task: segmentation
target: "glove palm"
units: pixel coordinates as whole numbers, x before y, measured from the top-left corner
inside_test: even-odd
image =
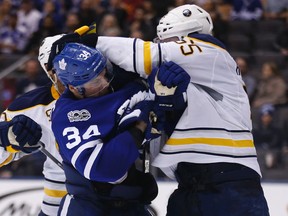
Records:
[[[190,77],[187,72],[178,65],[173,62],[163,63],[159,68],[154,68],[148,78],[149,87],[151,92],[155,95],[155,100],[161,110],[166,110],[166,111],[182,109],[186,107],[186,92],[188,85],[190,81]]]

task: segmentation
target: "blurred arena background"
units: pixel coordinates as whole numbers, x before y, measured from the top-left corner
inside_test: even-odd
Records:
[[[147,40],[153,40],[156,36],[156,27],[160,18],[169,10],[177,6],[188,3],[193,3],[200,6],[210,13],[214,23],[214,36],[221,40],[235,59],[240,67],[247,89],[251,104],[253,125],[253,133],[259,161],[263,177],[263,187],[266,194],[272,216],[288,216],[288,199],[280,193],[287,195],[288,189],[288,97],[288,0],[252,0],[248,1],[240,0],[167,0],[163,1],[151,0],[0,0],[0,111],[2,111],[18,96],[41,85],[45,85],[49,80],[39,64],[37,58],[39,46],[44,37],[61,33],[70,33],[79,27],[96,21],[98,34],[108,36],[124,36],[135,37]],[[46,158],[43,154],[37,153],[6,166],[0,167],[0,215],[34,215],[37,209],[37,204],[40,200],[41,192],[36,190],[42,187],[41,181],[42,175],[42,164]],[[162,193],[155,201],[153,205],[161,216],[168,196],[166,192],[175,188],[174,182],[169,181],[160,170],[151,167],[151,171],[158,179]],[[12,206],[13,202],[8,201],[23,195],[23,200]],[[13,213],[3,212],[7,207],[19,209]],[[33,203],[29,208],[24,202]]]

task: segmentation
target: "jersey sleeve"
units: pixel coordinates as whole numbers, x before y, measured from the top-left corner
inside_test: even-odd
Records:
[[[98,40],[96,47],[98,49],[113,63],[128,71],[132,71],[137,73],[145,79],[151,72],[153,68],[158,66],[162,62],[163,54],[161,51],[161,45],[139,39],[128,38],[116,37],[109,37],[101,36]]]

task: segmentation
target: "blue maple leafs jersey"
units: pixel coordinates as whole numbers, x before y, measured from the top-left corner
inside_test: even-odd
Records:
[[[58,143],[61,156],[62,156],[64,164],[70,164],[83,176],[88,179],[95,181],[115,183],[120,182],[125,178],[127,171],[138,157],[138,150],[131,134],[127,130],[121,133],[117,133],[117,126],[120,120],[119,109],[127,100],[140,91],[145,91],[145,85],[134,82],[127,85],[118,91],[99,97],[92,97],[79,100],[75,98],[71,92],[67,91],[56,102],[54,111],[52,113],[52,129]],[[70,174],[66,174],[68,182]]]

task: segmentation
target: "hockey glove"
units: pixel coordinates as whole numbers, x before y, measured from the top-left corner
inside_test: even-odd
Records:
[[[80,35],[77,33],[70,33],[72,34],[67,34],[62,37],[53,43],[47,64],[47,69],[48,71],[52,69],[53,67],[53,60],[64,48],[67,43],[75,42],[76,43],[80,42]]]
[[[144,100],[139,102],[132,108],[130,108],[128,107],[125,111],[119,123],[119,128],[120,130],[124,130],[132,126],[135,122],[139,121],[143,121],[148,124],[150,120],[149,121],[150,110],[151,112],[154,105],[154,101],[148,100]]]
[[[7,122],[8,121],[2,121],[4,122],[0,122],[0,144],[6,151],[6,147],[10,145],[10,143],[8,137],[8,133],[9,129],[12,125],[12,122],[11,121]]]
[[[187,72],[178,65],[173,62],[168,62],[163,64],[158,68],[154,68],[148,78],[149,87],[151,92],[155,95],[155,100],[161,110],[165,110],[167,111],[183,109],[186,107],[187,97],[186,92],[188,85],[190,81],[190,77]]]
[[[132,109],[128,108],[126,110],[122,116],[122,117],[119,123],[119,130],[120,132],[126,130],[132,126],[138,121],[144,121],[147,125],[144,136],[146,140],[149,140],[154,139],[160,136],[161,135],[161,131],[163,127],[163,122],[161,121],[160,123],[159,119],[153,110],[154,106],[155,106],[155,102],[150,100],[145,100],[138,102]]]
[[[37,150],[40,146],[38,143],[42,135],[42,130],[40,126],[34,121],[30,118],[24,115],[17,115],[9,122],[7,122],[9,127],[5,129],[4,130],[6,134],[6,138],[4,135],[1,129],[1,136],[2,145],[8,152],[11,146],[13,150],[22,151],[26,153],[31,153]],[[3,136],[4,139],[2,139]]]

